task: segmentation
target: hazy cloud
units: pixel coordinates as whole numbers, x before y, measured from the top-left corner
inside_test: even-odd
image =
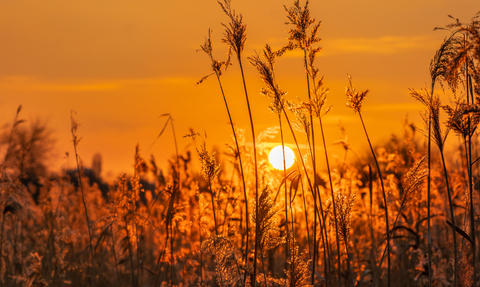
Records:
[[[320,56],[349,53],[389,54],[399,53],[411,50],[426,49],[433,49],[438,45],[438,41],[431,36],[382,36],[384,37],[368,38],[343,38],[323,40],[320,44],[323,50]],[[290,57],[303,57],[303,52],[299,50],[287,52],[285,56]]]
[[[87,81],[75,79],[58,81],[54,81],[50,80],[24,76],[14,76],[12,77],[0,77],[0,89],[14,91],[61,91],[65,92],[86,91],[95,91],[118,90],[126,86],[139,85],[169,85],[190,84],[194,87],[196,79],[185,77],[146,78],[144,79],[111,79],[91,81]]]
[[[390,103],[388,104],[380,104],[366,105],[362,107],[362,110],[369,111],[379,111],[383,112],[394,111],[402,111],[406,112],[419,111],[417,112],[423,111],[424,108],[422,104],[418,103]]]

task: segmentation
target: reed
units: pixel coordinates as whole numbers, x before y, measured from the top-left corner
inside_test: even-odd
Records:
[[[168,113],[161,116],[165,121],[154,143],[171,127],[176,153],[169,158],[165,172],[155,160],[145,161],[138,145],[132,158],[133,170],[108,184],[102,177],[96,161],[92,171],[81,162],[78,152],[78,124],[71,114],[71,130],[75,154],[75,166],[60,173],[48,171],[47,152],[50,147],[41,127],[23,125],[18,109],[13,122],[0,131],[0,149],[3,153],[0,165],[0,205],[3,215],[0,225],[0,286],[212,286],[227,287],[250,286],[274,287],[327,286],[476,286],[478,279],[478,198],[475,187],[478,175],[477,127],[480,122],[480,31],[480,13],[467,25],[456,20],[445,28],[450,33],[435,54],[430,65],[430,86],[424,90],[410,90],[413,97],[424,106],[425,143],[416,138],[416,127],[411,123],[403,135],[379,141],[374,148],[364,121],[367,115],[361,108],[369,91],[356,91],[350,78],[346,92],[348,104],[358,115],[370,148],[355,151],[341,126],[342,140],[332,143],[341,146],[340,157],[329,147],[327,123],[333,112],[327,104],[330,94],[317,63],[320,25],[310,13],[310,2],[293,1],[293,5],[287,8],[288,36],[285,44],[269,45],[252,55],[244,55],[247,35],[242,16],[236,14],[227,0],[218,2],[229,20],[222,40],[230,47],[224,62],[214,59],[211,30],[200,47],[210,59],[211,76],[215,75],[230,123],[232,138],[223,150],[219,142],[208,142],[215,152],[207,150],[206,133],[200,146],[195,140],[200,134],[190,129],[183,142],[176,140],[173,117]],[[251,131],[253,147],[245,143],[244,129],[233,124],[233,102],[227,102],[228,87],[223,76],[232,63],[238,64],[249,117],[247,133]],[[253,121],[252,112],[256,108],[250,100],[245,78],[249,72],[241,63],[246,59],[256,69],[264,87],[259,92],[270,99],[269,107],[275,126],[256,134],[262,126]],[[281,63],[294,48],[303,61],[307,90],[299,93],[304,99],[293,102],[282,86]],[[273,171],[266,159],[269,145],[277,135],[284,148],[288,146],[286,129],[290,131],[297,158],[296,165],[290,170]],[[459,136],[460,147],[446,148],[446,139],[450,130]],[[322,143],[326,164],[321,168],[321,157],[315,150],[319,139]],[[442,105],[440,99],[451,94],[455,100],[451,105]],[[439,154],[431,152],[432,143],[438,146]],[[373,168],[361,158],[371,158]]]
[[[313,67],[314,56],[322,50],[318,47],[313,46],[321,41],[318,34],[321,23],[316,21],[316,19],[311,17],[310,11],[308,6],[309,2],[306,0],[305,5],[302,7],[299,0],[296,0],[291,8],[284,7],[287,13],[288,22],[285,24],[290,24],[295,27],[289,30],[288,44],[282,49],[287,50],[299,49],[303,51],[303,57],[306,79],[308,100],[311,101],[310,77],[313,77],[313,73],[318,74],[318,70]],[[314,204],[317,205],[317,193],[321,204],[321,197],[317,185],[316,155],[315,144],[315,137],[313,121],[313,116],[310,112],[310,121],[312,124],[310,127],[311,139],[308,143],[310,147],[313,169]],[[337,223],[335,218],[335,226],[337,246],[338,278],[340,281],[341,267],[341,263]],[[313,260],[312,284],[314,284],[314,279],[316,260],[316,250],[314,247]],[[331,193],[333,199],[333,185],[331,181],[330,169],[327,158],[327,166],[329,173]],[[330,266],[330,257],[324,253],[325,268]],[[316,217],[314,217],[314,246],[316,246],[316,225],[317,227]],[[324,140],[323,125],[320,123],[323,141]],[[324,224],[324,234],[327,239],[326,224]],[[315,81],[317,80],[313,78],[314,90],[316,93]],[[328,281],[328,274],[327,269],[325,270],[325,275]],[[334,204],[334,213],[336,213],[336,208]]]
[[[78,176],[78,181],[81,193],[82,201],[85,213],[86,220],[89,238],[89,246],[91,259],[92,271],[93,276],[92,280],[94,287],[96,284],[96,275],[94,259],[95,255],[94,249],[92,243],[92,238],[90,221],[87,206],[85,199],[81,173],[81,166],[79,157],[77,151],[77,147],[79,142],[81,138],[78,138],[76,134],[78,129],[79,125],[76,121],[73,116],[74,112],[72,110],[71,115],[71,129],[72,139],[74,150],[77,168]]]
[[[242,62],[242,53],[245,47],[245,43],[247,38],[246,30],[246,26],[243,22],[243,15],[237,15],[234,10],[231,9],[231,0],[224,0],[223,2],[219,1],[218,2],[224,12],[230,20],[230,24],[222,24],[225,28],[225,32],[223,42],[227,44],[235,54],[240,68],[244,93],[245,95],[251,130],[253,146],[255,177],[255,202],[256,210],[258,210],[259,191],[258,172],[256,139],[253,119],[246,83]],[[257,259],[258,249],[258,243],[257,239],[259,232],[258,227],[255,232],[255,242],[254,261],[253,276],[254,280],[252,283],[254,287],[256,286]],[[258,214],[256,214],[256,215],[258,219]]]
[[[236,157],[238,157],[238,162],[244,195],[246,220],[246,232],[245,249],[243,262],[247,263],[248,250],[249,242],[249,222],[248,201],[246,183],[245,178],[245,174],[243,168],[242,157],[237,137],[237,133],[233,122],[229,107],[223,87],[220,77],[222,74],[222,68],[227,69],[228,65],[230,65],[230,57],[225,61],[218,61],[214,59],[213,54],[213,45],[211,39],[212,30],[208,30],[208,36],[205,40],[205,44],[201,45],[201,50],[206,53],[209,57],[211,62],[211,67],[217,79],[229,120],[235,144],[236,152]],[[199,81],[197,85],[204,81],[208,76],[206,76]],[[230,56],[230,51],[228,52],[229,56]],[[246,280],[246,273],[245,278]],[[245,286],[245,279],[244,284]]]
[[[288,103],[289,108],[294,114],[299,122],[296,126],[304,133],[307,134],[307,140],[310,135],[310,126],[311,124],[305,114],[301,107],[297,107],[293,102],[285,102],[283,98],[285,92],[281,90],[275,80],[273,69],[273,65],[263,62],[258,55],[250,58],[251,63],[256,67],[262,79],[266,85],[266,88],[262,90],[262,94],[270,97],[274,100],[270,108],[278,112],[278,111],[282,112],[291,131],[303,169],[306,175],[307,180],[314,199],[314,209],[316,214],[318,210],[316,202],[317,195],[321,198],[319,193],[315,193],[315,189],[312,185],[311,181],[307,174],[308,172],[296,137],[294,131],[294,126],[290,121],[285,107]],[[325,219],[322,205],[320,203],[320,213],[322,217],[323,225],[325,230]],[[316,230],[314,227],[314,250],[316,247]],[[324,243],[324,254],[326,254],[329,245]],[[326,231],[325,236],[321,236],[326,239]]]
[[[385,208],[386,233],[387,235],[387,286],[391,286],[390,275],[391,271],[390,266],[390,234],[388,210],[387,198],[383,181],[383,177],[379,166],[378,161],[369,137],[361,113],[361,109],[363,101],[368,94],[368,90],[361,92],[356,92],[353,87],[350,75],[348,77],[349,81],[349,85],[346,89],[346,93],[348,101],[347,105],[353,109],[355,113],[358,113],[364,131],[373,157],[376,165],[377,170],[381,185]],[[374,279],[374,281],[372,285],[376,284]],[[379,263],[379,270],[381,266]]]
[[[450,211],[450,215],[452,222],[452,227],[454,251],[454,286],[457,286],[458,255],[458,250],[456,242],[455,214],[451,195],[451,191],[448,176],[444,153],[445,142],[450,129],[447,125],[445,132],[442,130],[439,117],[440,117],[440,105],[441,107],[440,99],[435,95],[431,95],[426,92],[420,93],[412,90],[412,96],[419,101],[426,107],[428,115],[431,115],[431,124],[433,137],[432,138],[439,150],[441,157],[447,192],[448,200]],[[430,119],[423,118],[425,122],[430,121]]]

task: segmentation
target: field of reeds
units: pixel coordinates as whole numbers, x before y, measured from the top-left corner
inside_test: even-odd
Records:
[[[207,133],[178,134],[171,115],[164,115],[165,125],[158,136],[172,132],[176,147],[180,137],[192,142],[193,149],[172,155],[167,169],[161,169],[154,157],[144,158],[140,147],[132,147],[133,170],[111,183],[105,183],[100,176],[98,159],[91,168],[85,168],[77,151],[82,132],[72,112],[71,131],[76,168],[53,174],[46,172],[45,157],[51,147],[46,127],[39,124],[28,125],[21,120],[21,107],[10,126],[2,135],[3,159],[0,165],[0,202],[2,210],[0,233],[0,286],[366,286],[478,286],[480,253],[478,249],[479,197],[479,139],[476,129],[480,121],[480,22],[477,15],[467,24],[452,18],[452,23],[442,28],[447,36],[432,56],[428,89],[411,89],[411,95],[423,105],[423,125],[404,124],[404,133],[376,146],[370,142],[368,126],[364,125],[362,107],[370,91],[356,91],[354,77],[345,78],[345,101],[362,125],[368,149],[360,152],[352,149],[347,137],[334,143],[344,152],[332,162],[331,144],[334,140],[324,133],[323,117],[329,117],[328,88],[315,61],[321,51],[318,34],[321,23],[310,13],[308,3],[297,1],[285,8],[288,33],[285,47],[275,50],[267,44],[263,50],[254,55],[243,55],[247,37],[247,26],[228,0],[221,0],[219,5],[226,17],[222,42],[228,46],[228,56],[220,60],[215,57],[210,30],[200,48],[211,61],[210,74],[199,80],[199,84],[206,80],[218,82],[218,99],[223,102],[231,125],[231,140],[222,151],[214,153]],[[276,78],[275,63],[292,50],[299,50],[304,56],[305,83],[303,100],[289,101]],[[256,128],[249,101],[251,91],[244,75],[244,65],[254,66],[264,83],[261,93],[272,100],[267,113],[275,113],[279,125],[263,131]],[[249,116],[249,126],[237,127],[229,105],[229,95],[222,85],[222,74],[238,72],[245,100],[244,113]],[[288,169],[273,170],[267,160],[267,140],[275,135],[281,137],[282,147],[291,146],[296,154],[296,163]],[[457,145],[446,147],[446,137],[457,137]],[[455,95],[453,104],[443,104],[448,95]],[[193,161],[198,159],[201,169],[195,171]],[[250,144],[245,138],[257,139]]]

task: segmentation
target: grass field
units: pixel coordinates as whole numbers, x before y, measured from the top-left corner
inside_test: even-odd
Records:
[[[324,132],[323,120],[330,115],[327,101],[329,90],[316,63],[316,57],[321,53],[319,33],[321,25],[310,12],[308,4],[297,1],[285,8],[288,33],[286,46],[275,51],[268,44],[255,55],[244,55],[248,29],[242,16],[233,9],[229,0],[218,1],[228,20],[224,25],[223,43],[230,51],[224,59],[216,60],[211,30],[199,48],[210,60],[210,74],[199,80],[198,85],[206,80],[218,82],[218,99],[223,103],[231,125],[231,140],[223,149],[212,152],[212,146],[224,144],[209,142],[208,133],[177,134],[171,114],[163,115],[165,125],[159,134],[172,133],[175,140],[182,138],[192,142],[191,149],[173,154],[166,170],[160,169],[154,157],[144,158],[140,147],[132,148],[133,170],[109,184],[101,180],[99,159],[91,168],[86,168],[77,152],[82,132],[72,112],[71,131],[76,169],[50,173],[44,159],[52,147],[47,128],[40,123],[28,125],[21,120],[21,107],[1,138],[5,156],[0,165],[0,202],[2,209],[0,241],[0,286],[369,286],[478,286],[479,253],[478,249],[479,197],[479,143],[476,129],[480,121],[480,24],[477,15],[467,24],[454,19],[445,28],[447,36],[431,59],[429,87],[421,90],[410,89],[411,95],[424,106],[422,113],[424,125],[416,125],[405,120],[402,134],[374,146],[369,137],[370,129],[364,124],[362,106],[370,91],[355,89],[355,75],[345,78],[345,101],[363,127],[366,150],[359,151],[352,148],[345,130],[340,128],[344,138],[336,141]],[[275,73],[275,63],[292,50],[303,54],[302,63],[305,70],[305,94],[296,101],[289,101]],[[251,91],[243,72],[246,65],[254,66],[265,85],[260,92],[272,101],[266,113],[273,113],[279,120],[275,127],[259,130],[252,114],[249,97],[260,91]],[[289,146],[295,154],[295,163],[289,168],[274,169],[268,160],[269,138],[280,137],[282,149]],[[245,107],[229,106],[231,100],[222,83],[222,74],[230,72],[230,65],[240,70],[238,81],[242,84]],[[231,109],[248,114],[249,124],[244,127],[236,126]],[[456,137],[454,146],[446,147],[446,137]],[[332,142],[341,148],[342,154],[332,154]],[[455,102],[445,105],[447,95],[454,95]],[[201,170],[192,167],[198,159]],[[249,143],[246,138],[256,139]]]

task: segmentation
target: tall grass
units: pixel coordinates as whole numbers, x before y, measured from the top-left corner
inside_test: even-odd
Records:
[[[246,233],[245,247],[244,258],[243,260],[246,265],[248,253],[249,239],[249,221],[248,202],[246,182],[245,177],[242,160],[242,156],[239,145],[234,123],[231,115],[230,110],[220,78],[222,74],[222,69],[223,67],[227,68],[230,63],[230,56],[226,61],[221,62],[214,59],[213,54],[213,47],[211,39],[212,30],[209,30],[208,35],[203,45],[201,45],[201,49],[208,55],[211,61],[212,70],[216,77],[218,82],[225,106],[228,116],[235,144],[236,152],[236,157],[238,157],[238,165],[244,193],[245,208],[246,226]],[[197,84],[201,83],[207,77],[203,77]]]
[[[93,286],[95,286],[96,276],[95,265],[95,261],[94,250],[92,242],[92,238],[89,215],[86,202],[85,201],[85,197],[82,180],[81,171],[81,166],[79,156],[77,152],[77,148],[80,138],[78,138],[76,133],[79,125],[74,118],[73,115],[74,112],[72,110],[71,117],[71,129],[72,139],[74,150],[77,168],[78,176],[78,181],[81,193],[82,201],[84,209],[86,219],[87,227],[89,238],[89,247],[91,259],[91,266],[93,275],[92,280]]]
[[[352,83],[351,78],[352,77],[348,76],[349,80],[349,85],[346,90],[346,93],[348,101],[347,105],[353,109],[355,113],[358,113],[364,131],[377,169],[378,175],[381,185],[382,193],[384,201],[385,214],[386,230],[387,244],[386,242],[387,258],[387,285],[391,287],[390,274],[390,268],[391,264],[390,255],[390,232],[389,223],[388,202],[384,184],[383,182],[383,178],[377,158],[366,129],[361,112],[361,109],[363,101],[368,94],[368,90],[359,93],[354,89]],[[380,269],[381,265],[381,261],[378,268]],[[375,284],[375,278],[373,284]],[[377,272],[378,277],[379,272]]]
[[[225,36],[222,41],[228,45],[232,49],[236,56],[240,69],[249,118],[252,137],[253,148],[255,185],[255,207],[258,212],[259,190],[258,174],[257,153],[255,131],[251,108],[250,104],[242,61],[242,53],[245,47],[245,43],[247,38],[246,30],[246,26],[243,22],[243,15],[237,15],[234,10],[231,9],[231,0],[225,0],[222,2],[218,1],[219,4],[224,12],[230,20],[229,24],[223,24],[225,28]],[[256,226],[255,239],[255,246],[253,268],[253,278],[256,278],[257,267],[258,242],[257,238],[259,234],[258,226]],[[252,283],[256,286],[256,279]],[[255,214],[257,219],[259,214]]]
[[[266,46],[263,51],[246,57],[265,85],[260,92],[271,99],[269,110],[274,111],[277,128],[261,131],[252,116],[253,105],[249,97],[245,75],[252,67],[243,65],[247,34],[243,18],[232,9],[230,1],[218,2],[228,18],[223,39],[230,51],[225,62],[213,58],[211,30],[200,49],[209,56],[212,73],[217,79],[230,123],[233,140],[225,154],[220,148],[212,152],[209,147],[220,143],[196,145],[195,138],[200,135],[192,130],[184,137],[193,139],[193,145],[182,150],[177,144],[171,115],[165,114],[167,120],[158,137],[171,125],[175,143],[175,153],[168,162],[168,169],[159,169],[152,155],[150,162],[145,160],[138,144],[135,149],[131,176],[123,175],[109,185],[81,164],[77,151],[79,140],[77,133],[78,125],[72,115],[71,128],[77,169],[50,175],[43,173],[43,164],[32,168],[38,174],[42,174],[41,183],[36,185],[25,171],[30,159],[44,158],[34,144],[48,145],[38,139],[38,127],[21,124],[19,107],[13,122],[0,135],[5,155],[0,166],[0,205],[3,215],[0,230],[0,281],[2,286],[283,286],[476,286],[478,280],[477,213],[479,201],[477,160],[474,155],[478,145],[476,128],[480,122],[480,72],[480,25],[477,17],[466,25],[457,20],[445,27],[451,32],[433,57],[430,67],[431,85],[429,90],[419,91],[411,89],[412,96],[424,105],[425,138],[417,138],[415,132],[376,143],[371,142],[364,120],[367,115],[361,110],[367,91],[355,91],[350,78],[346,91],[348,105],[358,114],[369,146],[368,150],[353,150],[346,138],[336,142],[344,147],[344,154],[335,162],[324,117],[331,110],[326,104],[328,90],[315,61],[318,52],[320,25],[310,13],[309,2],[294,1],[292,8],[285,7],[290,28],[285,47]],[[245,144],[245,130],[234,123],[226,95],[231,94],[220,78],[231,64],[238,65],[249,117],[252,145]],[[293,49],[301,50],[307,85],[303,100],[291,101],[274,66]],[[284,129],[290,130],[297,156],[296,165],[281,172],[273,171],[266,159],[269,149],[267,142],[278,130],[282,147],[289,145]],[[461,145],[450,149],[446,141],[449,129],[460,135]],[[315,133],[320,133],[325,159],[323,167],[316,151]],[[440,101],[451,92],[455,93],[454,105],[442,105]],[[196,152],[201,165],[200,171],[194,168],[191,154]],[[431,141],[438,146],[438,154],[431,150]],[[442,92],[434,90],[437,84],[444,86]],[[456,163],[457,154],[463,154],[461,163]]]

